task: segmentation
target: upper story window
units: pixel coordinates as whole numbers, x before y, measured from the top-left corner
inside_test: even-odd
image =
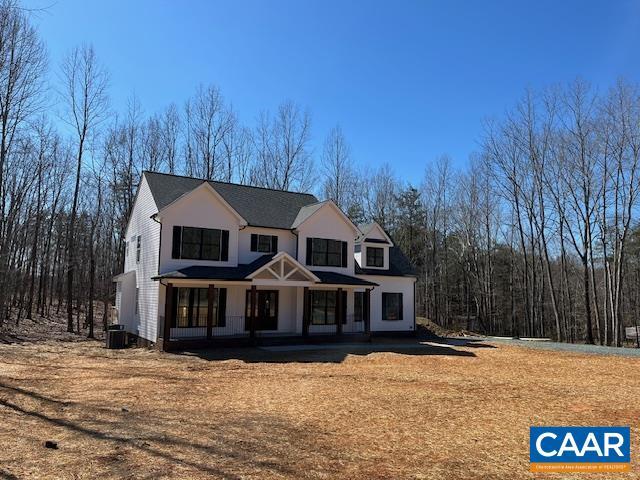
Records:
[[[172,258],[200,260],[221,261],[228,261],[228,254],[229,231],[225,230],[190,227],[173,226],[173,235]]]
[[[140,262],[141,252],[141,236],[137,236],[136,245],[136,263],[138,263]]]
[[[366,247],[366,266],[371,267],[384,267],[384,249],[381,247]]]
[[[347,242],[337,240],[320,238],[307,238],[307,252],[306,265],[321,266],[347,267],[347,252],[348,246]]]
[[[278,237],[274,235],[251,234],[251,251],[255,252],[270,253],[276,253],[278,250]]]

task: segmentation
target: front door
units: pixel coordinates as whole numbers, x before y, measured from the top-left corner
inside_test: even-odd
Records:
[[[255,330],[277,330],[278,326],[277,318],[278,316],[278,290],[257,290],[256,295],[257,304],[254,310],[255,320]],[[246,313],[245,330],[250,330],[251,303],[251,291],[247,289],[246,296]]]

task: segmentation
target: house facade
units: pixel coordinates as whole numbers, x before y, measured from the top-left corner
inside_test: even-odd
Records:
[[[119,323],[130,333],[145,341],[168,349],[182,345],[214,343],[221,340],[296,337],[316,338],[341,336],[358,339],[380,332],[407,333],[415,331],[415,276],[406,258],[381,227],[374,223],[356,227],[332,201],[320,202],[312,195],[156,173],[144,172],[127,226],[124,271],[114,279],[116,286],[115,312]]]

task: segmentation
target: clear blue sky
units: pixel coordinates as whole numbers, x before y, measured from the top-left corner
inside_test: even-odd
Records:
[[[112,107],[123,112],[128,98],[135,91],[147,113],[157,112],[172,101],[182,104],[200,82],[217,84],[245,123],[251,124],[262,109],[274,109],[282,99],[291,99],[311,110],[316,152],[330,126],[340,123],[351,145],[355,161],[374,167],[388,161],[404,180],[420,183],[426,162],[446,152],[460,165],[464,165],[480,139],[483,118],[499,115],[519,98],[526,86],[538,87],[582,77],[603,90],[619,76],[640,81],[640,1],[438,1],[235,1],[127,1],[25,0],[25,7],[51,6],[36,19],[49,50],[53,69],[73,46],[86,42],[93,44],[100,59],[110,70]]]

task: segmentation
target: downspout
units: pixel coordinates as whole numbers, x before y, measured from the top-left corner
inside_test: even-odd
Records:
[[[157,271],[157,275],[160,275],[161,248],[162,246],[162,223],[157,217],[157,212],[149,217],[154,221],[157,222],[160,226],[159,244],[158,251]],[[156,345],[159,337],[158,319],[156,314]],[[158,294],[156,302],[158,303],[158,310],[160,309],[159,300],[159,289]],[[162,278],[159,281],[161,285],[165,286],[165,296],[166,294],[166,285],[162,283]],[[164,320],[166,323],[166,315],[163,315]],[[164,331],[163,333],[163,343],[164,341]],[[166,304],[166,298],[165,301]]]
[[[157,271],[157,275],[160,275],[160,267],[161,252],[162,240],[162,222],[157,219],[157,213],[150,216],[151,219],[156,222],[160,225],[160,230],[158,254]]]

